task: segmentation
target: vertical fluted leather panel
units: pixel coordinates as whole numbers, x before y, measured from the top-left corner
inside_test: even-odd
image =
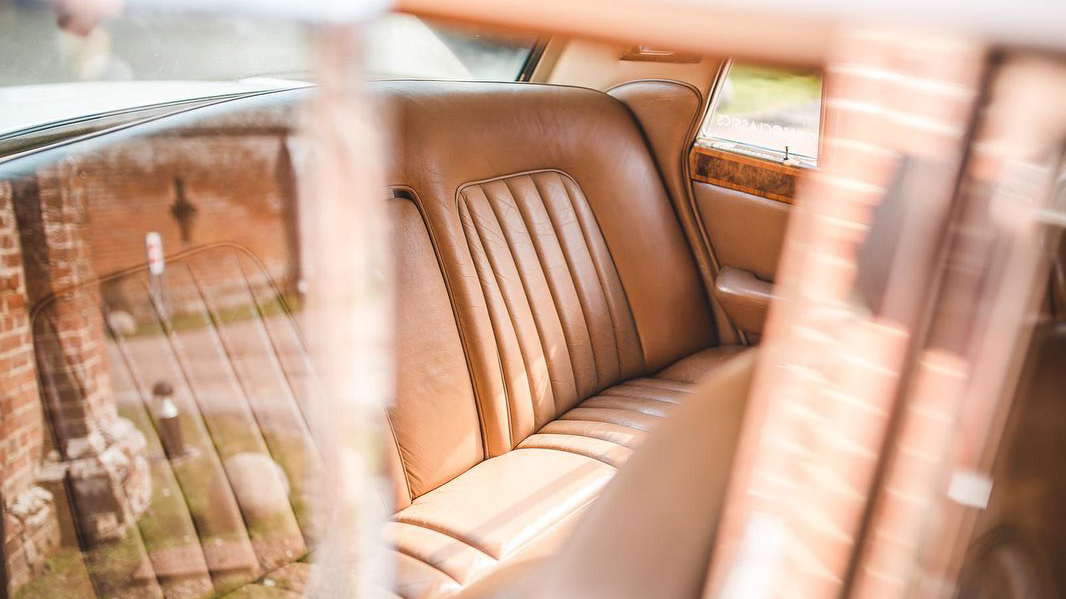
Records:
[[[489,314],[500,359],[512,441],[517,443],[588,396],[606,387],[643,372],[645,366],[634,319],[600,229],[578,184],[561,171],[544,170],[467,184],[459,192],[459,213]]]
[[[698,270],[646,140],[626,106],[596,90],[542,85],[465,82],[391,81],[374,85],[393,115],[396,135],[388,160],[388,184],[407,189],[422,210],[452,299],[479,409],[485,457],[498,456],[520,444],[527,429],[543,418],[534,409],[544,411],[567,404],[564,370],[548,368],[552,353],[579,355],[583,342],[590,347],[601,386],[610,378],[608,357],[613,355],[620,374],[646,376],[714,343],[713,322]],[[564,291],[553,274],[556,264],[546,244],[550,238],[573,270],[567,274],[582,311],[570,310],[565,294],[555,294],[557,330],[537,312],[541,328],[526,336],[527,327],[511,317],[533,318],[535,312],[511,294],[505,296],[497,279],[508,276],[498,260],[511,261],[511,275],[528,274],[527,265],[541,270],[548,291]],[[509,208],[491,197],[499,191],[512,198],[510,210],[524,220],[520,229],[512,231],[514,214],[478,212],[481,239],[464,193],[472,197],[477,186],[484,208]],[[522,257],[496,253],[497,246],[508,247],[505,232],[528,236],[527,246],[544,265],[523,263]],[[580,374],[588,369],[587,362],[572,369],[574,389],[597,387]],[[551,221],[553,231],[544,236],[532,210],[539,206]],[[568,317],[580,315],[589,331],[584,342]],[[525,374],[527,360],[541,374],[531,380]],[[505,279],[525,294],[521,279]],[[619,338],[619,351],[610,340],[611,333]]]

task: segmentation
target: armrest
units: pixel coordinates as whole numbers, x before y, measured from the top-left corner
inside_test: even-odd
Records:
[[[751,272],[731,267],[722,267],[717,277],[714,293],[716,299],[734,324],[743,331],[761,334],[773,295],[773,284],[759,279]]]

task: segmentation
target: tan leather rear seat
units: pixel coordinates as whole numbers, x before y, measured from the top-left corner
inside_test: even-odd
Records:
[[[399,275],[398,396],[388,415],[395,443],[391,453],[398,477],[395,519],[386,525],[397,555],[397,594],[406,598],[446,595],[504,563],[551,549],[649,430],[693,391],[693,383],[739,349],[716,347],[711,313],[696,265],[638,125],[621,103],[605,94],[585,89],[525,84],[387,82],[376,87],[398,121],[389,185],[412,196],[392,201]]]

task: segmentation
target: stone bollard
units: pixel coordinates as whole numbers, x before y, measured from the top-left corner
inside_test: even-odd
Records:
[[[159,381],[152,388],[153,399],[156,406],[156,417],[159,429],[160,438],[164,451],[169,459],[174,459],[186,455],[187,451],[182,434],[178,407],[172,402],[173,389],[171,385],[165,381]]]

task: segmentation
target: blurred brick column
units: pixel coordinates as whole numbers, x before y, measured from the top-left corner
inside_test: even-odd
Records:
[[[33,325],[45,386],[47,408],[61,446],[56,448],[65,457],[78,457],[92,433],[109,424],[117,417],[113,403],[106,354],[106,339],[100,314],[98,289],[88,284],[94,277],[90,264],[88,242],[88,215],[83,195],[78,188],[75,170],[68,162],[38,172],[35,189],[20,200],[17,207],[23,238],[25,267],[28,280],[28,298],[32,306],[56,293],[55,300],[44,304],[36,315]]]
[[[84,538],[92,542],[123,537],[130,517],[146,509],[152,491],[145,456],[145,437],[128,422],[117,415],[109,374],[106,334],[89,254],[87,198],[77,160],[67,160],[40,170],[34,179],[21,183],[16,191],[14,205],[20,232],[28,302],[33,308],[33,337],[43,411],[55,437],[55,450],[39,471],[38,480],[57,495],[69,483],[73,498],[72,512]],[[72,531],[68,530],[64,540],[72,541]]]
[[[59,542],[59,528],[52,495],[34,483],[41,457],[44,433],[35,366],[33,341],[27,309],[27,299],[21,247],[9,182],[0,182],[0,460],[3,476],[0,486],[0,494],[3,498],[3,553],[9,593],[13,593],[35,575],[39,575],[43,567],[43,559]]]
[[[818,168],[804,183],[790,221],[777,292],[783,299],[773,304],[745,430],[706,595],[728,599],[835,598],[844,592],[895,405],[901,372],[935,243],[935,225],[950,203],[982,58],[979,48],[963,41],[886,31],[849,31],[841,36],[826,71],[826,133]],[[877,207],[891,197],[903,223],[887,229],[893,235],[876,239],[869,258],[864,249]],[[870,278],[885,286],[882,294],[869,284]]]
[[[1032,597],[1046,592],[1023,561],[996,563],[977,552],[973,566],[974,588],[960,590],[957,583],[979,516],[989,516],[989,522],[997,523],[997,514],[987,512],[989,495],[1003,480],[993,481],[1001,436],[1014,396],[1012,389],[1025,350],[1035,308],[1031,301],[1046,292],[1040,268],[1047,229],[1034,215],[1034,209],[1048,202],[1049,190],[1061,175],[1061,144],[1066,125],[1060,99],[1066,91],[1066,72],[1055,61],[1034,58],[1002,62],[992,80],[980,128],[976,133],[960,193],[957,222],[952,231],[933,319],[888,457],[888,465],[856,577],[854,597],[888,599],[916,596],[947,599],[978,590],[995,594],[997,577],[1004,569],[1013,570]]]

